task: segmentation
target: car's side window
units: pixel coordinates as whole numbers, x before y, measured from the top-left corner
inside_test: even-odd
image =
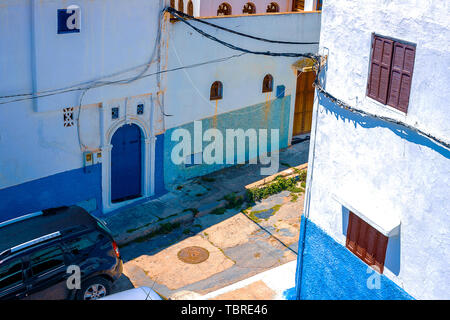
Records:
[[[30,263],[31,269],[33,276],[38,276],[54,269],[63,265],[64,265],[63,251],[58,247],[54,246],[50,247],[35,252],[30,255]]]
[[[92,232],[67,241],[63,244],[67,247],[68,251],[73,254],[88,254],[93,247],[94,247],[100,236],[102,236],[100,233]]]
[[[7,263],[4,265],[0,266],[0,290],[8,289],[23,282],[22,262],[20,261],[16,261],[11,263]]]

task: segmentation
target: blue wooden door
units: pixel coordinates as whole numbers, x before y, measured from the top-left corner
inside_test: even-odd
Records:
[[[111,202],[119,202],[135,198],[141,196],[141,162],[141,131],[139,127],[133,124],[131,125],[125,125],[118,129],[113,136],[111,144],[112,144],[111,163]]]

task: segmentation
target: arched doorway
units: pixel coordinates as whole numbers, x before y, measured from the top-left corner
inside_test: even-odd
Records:
[[[111,140],[112,147],[111,154],[111,202],[115,203],[137,198],[142,196],[142,183],[141,130],[136,124],[126,124],[119,128],[114,134]]]

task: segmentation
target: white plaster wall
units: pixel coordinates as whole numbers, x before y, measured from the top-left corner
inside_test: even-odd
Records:
[[[225,2],[231,5],[233,15],[238,15],[242,14],[243,7],[246,3],[251,2],[256,6],[256,13],[266,13],[267,6],[272,2],[276,2],[280,8],[280,12],[287,12],[292,11],[292,0],[254,0],[250,1],[244,0],[226,0],[228,1],[220,0],[202,0],[201,4],[200,15],[204,17],[216,16],[219,5]]]
[[[135,0],[87,0],[70,2],[59,0],[28,1],[24,0],[6,0],[0,6],[0,96],[28,93],[33,91],[33,76],[36,76],[36,87],[38,91],[63,87],[92,80],[120,71],[144,64],[150,59],[156,35],[159,7],[159,1]],[[76,126],[67,128],[63,126],[63,108],[75,106],[74,115],[76,120],[81,91],[39,99],[36,105],[30,100],[0,105],[0,189],[58,173],[83,167],[82,153],[79,146]],[[80,130],[81,140],[91,149],[101,148],[100,105],[112,100],[129,98],[158,91],[154,76],[126,85],[108,86],[88,91],[83,101]],[[82,11],[81,34],[57,35],[57,10],[71,4],[79,5]],[[33,34],[36,34],[36,65],[32,63],[35,50],[32,43]],[[120,76],[125,78],[135,76],[140,69]],[[162,132],[160,118],[154,132]],[[158,69],[155,63],[147,72],[154,72]],[[33,25],[32,12],[36,15]]]
[[[310,164],[313,160],[313,170],[310,219],[345,246],[346,211],[340,203],[333,199],[333,194],[339,194],[347,203],[372,203],[380,212],[396,215],[401,221],[400,236],[389,240],[384,274],[415,297],[421,299],[450,299],[450,201],[450,168],[449,151],[436,146],[423,144],[403,138],[388,127],[384,127],[367,120],[368,128],[326,111],[325,107],[318,105],[317,125],[315,152],[310,153]],[[328,92],[354,106],[371,112],[401,120],[448,141],[450,136],[449,93],[447,89],[450,78],[448,71],[450,60],[448,39],[450,35],[447,2],[439,1],[350,1],[326,0],[324,4],[322,16],[321,47],[329,49],[328,67],[326,71],[326,88]],[[378,103],[365,96],[369,63],[371,32],[416,43],[416,54],[409,109],[406,115]]]
[[[234,58],[227,61],[169,73],[167,77],[167,92],[165,102],[165,113],[175,116],[165,118],[166,130],[187,123],[214,115],[217,102],[209,100],[211,84],[215,81],[221,81],[223,85],[223,99],[218,101],[217,108],[218,114],[261,103],[276,97],[276,86],[283,84],[286,88],[286,95],[295,94],[296,75],[291,66],[298,58],[272,57],[247,54],[240,57]],[[320,26],[320,13],[293,13],[289,14],[216,18],[207,21],[241,32],[270,39],[312,42],[318,41]],[[169,48],[168,69],[204,62],[239,54],[242,52],[229,49],[220,44],[202,36],[181,22],[171,25],[169,37]],[[256,51],[289,52],[300,53],[317,52],[318,45],[283,45],[267,43],[240,37],[208,26],[200,25],[202,29],[222,40],[238,46]],[[274,91],[268,96],[262,93],[262,83],[264,76],[269,73],[274,77]],[[291,99],[292,109],[295,99]]]

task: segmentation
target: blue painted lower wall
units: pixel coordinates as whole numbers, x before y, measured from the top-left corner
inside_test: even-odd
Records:
[[[287,148],[289,141],[289,128],[291,95],[250,106],[201,120],[203,133],[210,128],[218,129],[222,134],[224,138],[224,158],[226,154],[225,149],[226,129],[242,129],[245,131],[249,129],[266,129],[268,134],[268,142],[267,147],[269,151],[271,147],[271,143],[270,139],[271,129],[279,129],[279,149]],[[164,160],[165,180],[166,185],[182,182],[194,177],[201,176],[226,167],[231,165],[223,164],[201,164],[187,167],[183,164],[177,165],[171,161],[171,151],[180,141],[171,141],[172,134],[175,130],[180,128],[185,129],[191,133],[192,140],[194,136],[194,122],[185,125],[167,130],[165,134]],[[245,160],[248,161],[248,142],[247,140]],[[204,148],[212,142],[203,142],[203,148]],[[193,149],[193,139],[191,143]]]
[[[75,204],[79,202],[96,198],[97,208],[92,214],[97,214],[101,212],[102,197],[101,192],[101,165],[100,164],[89,167],[89,172],[85,172],[84,168],[77,169],[68,171],[43,178],[0,190],[0,221],[5,221],[26,214],[49,208]]]
[[[296,286],[296,293],[300,292],[300,300],[307,300],[394,300],[413,299],[411,296],[384,275],[380,275],[371,269],[363,262],[352,253],[345,247],[337,242],[311,221],[307,220],[302,217],[302,232],[300,236],[300,243],[304,231],[305,237],[305,244],[303,258],[303,266],[300,280],[300,254],[298,260]],[[367,285],[369,277],[375,274],[379,277],[379,289],[375,288],[371,289]],[[285,297],[293,299],[297,297],[293,289],[285,291]]]
[[[0,190],[0,222],[15,218],[20,216],[45,209],[68,205],[73,205],[85,201],[95,199],[96,209],[90,213],[97,215],[102,215],[102,181],[101,177],[102,171],[101,163],[93,166],[88,167],[87,170],[83,168],[67,171]],[[164,183],[164,134],[156,136],[155,155],[155,197],[159,196],[167,192]]]
[[[164,151],[165,135],[161,134],[156,136],[155,153],[155,196],[159,196],[167,192],[165,188],[164,173]]]

